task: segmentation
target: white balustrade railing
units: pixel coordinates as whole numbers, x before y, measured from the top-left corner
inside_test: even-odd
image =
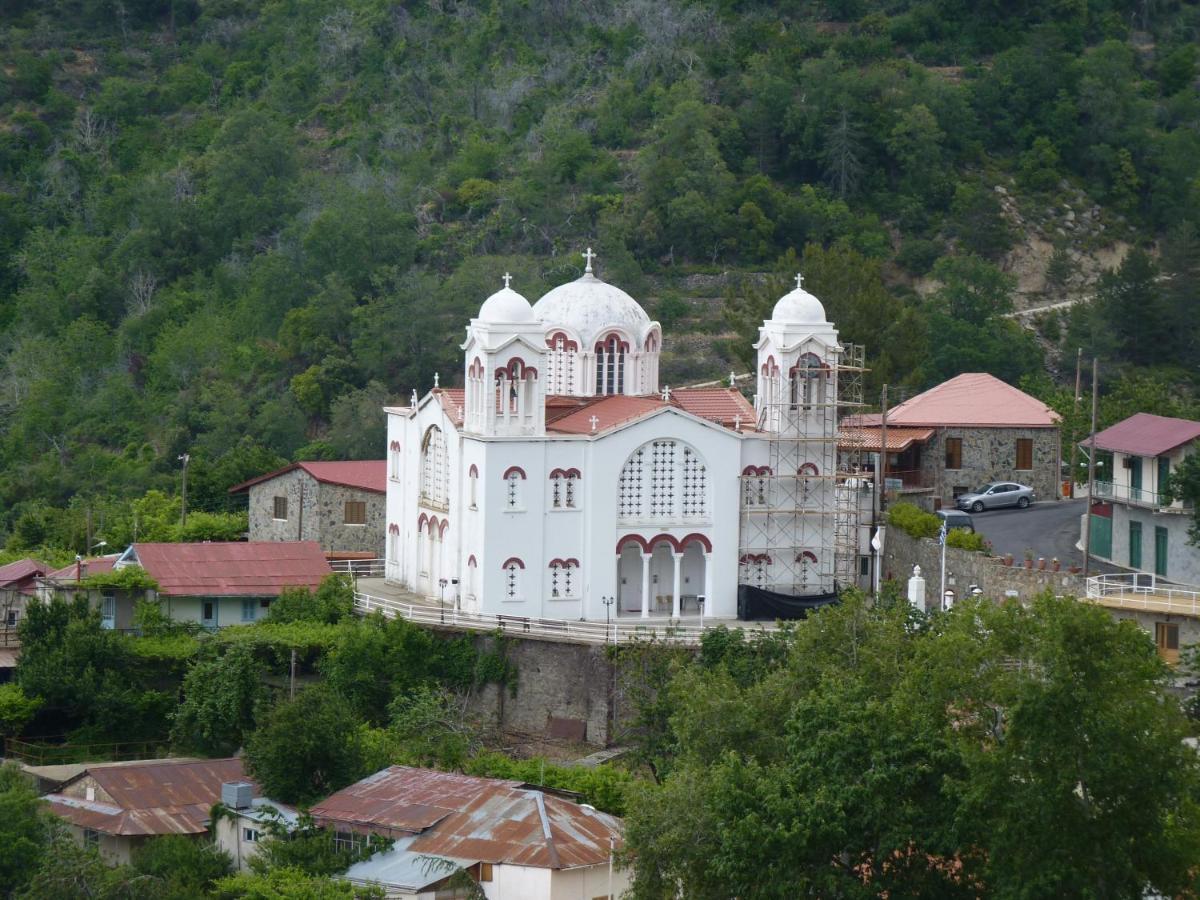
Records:
[[[336,573],[347,573],[357,577],[384,577],[385,559],[378,559],[355,560],[334,560],[330,562],[331,569]]]
[[[606,644],[648,640],[654,638],[687,645],[698,645],[704,629],[697,625],[684,625],[675,620],[656,620],[643,624],[635,624],[614,620],[609,623],[506,615],[477,614],[429,604],[406,602],[392,598],[376,596],[355,591],[355,610],[365,614],[378,611],[389,617],[403,618],[417,623],[484,631],[500,631],[512,635],[563,639],[583,643]]]
[[[1177,612],[1181,614],[1200,615],[1200,587],[1174,584],[1149,573],[1123,573],[1091,576],[1087,582],[1087,597],[1105,605],[1144,610]]]

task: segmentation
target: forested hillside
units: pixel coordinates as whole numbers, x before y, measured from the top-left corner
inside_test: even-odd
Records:
[[[132,501],[153,490],[177,493],[181,454],[190,453],[189,496],[197,509],[226,510],[228,485],[288,459],[382,455],[382,404],[459,379],[462,326],[507,270],[530,299],[579,274],[584,245],[598,249],[601,275],[634,293],[667,328],[664,380],[676,384],[745,369],[745,338],[798,267],[848,339],[867,345],[874,381],[914,391],[963,370],[988,370],[1061,403],[1078,347],[1103,359],[1107,415],[1138,407],[1173,413],[1193,411],[1200,347],[1194,300],[1200,281],[1200,100],[1196,88],[1200,6],[1170,0],[717,2],[668,0],[404,3],[364,0],[0,0],[0,538],[13,552],[46,545],[84,550],[87,510],[112,547],[132,536]],[[1079,300],[1018,321],[1007,312]]]

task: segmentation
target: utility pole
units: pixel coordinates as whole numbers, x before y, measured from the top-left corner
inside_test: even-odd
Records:
[[[873,505],[874,533],[872,537],[873,561],[872,583],[874,596],[878,597],[882,562],[880,557],[879,536],[882,525],[885,502],[885,484],[887,461],[886,445],[888,398],[888,385],[884,383],[881,393],[881,421],[879,450],[875,475],[876,484],[875,501]]]
[[[1094,357],[1092,371],[1092,392],[1091,431],[1089,442],[1087,502],[1084,531],[1084,557],[1083,576],[1085,583],[1089,575],[1090,565],[1090,549],[1093,487],[1095,475],[1095,438],[1097,423],[1098,389],[1098,358]]]
[[[190,454],[184,453],[177,458],[182,462],[181,527],[186,527],[187,509],[187,471],[190,460]]]
[[[296,649],[292,648],[290,656],[290,667],[289,690],[289,699],[294,699],[295,695],[296,658]]]
[[[1077,351],[1077,360],[1073,407],[1072,430],[1078,418],[1078,409],[1081,396],[1081,376],[1082,346]],[[1075,482],[1076,484],[1078,441],[1077,436],[1072,433],[1069,481],[1070,498],[1075,499]]]
[[[879,484],[879,500],[878,505],[881,516],[886,508],[886,490],[885,486],[887,470],[887,426],[888,404],[888,384],[882,386],[881,401],[881,419],[878,480]]]

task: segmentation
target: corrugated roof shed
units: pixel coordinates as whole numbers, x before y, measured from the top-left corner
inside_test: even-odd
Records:
[[[1200,439],[1200,422],[1178,418],[1154,415],[1147,413],[1138,413],[1096,434],[1095,445],[1100,449],[1147,457],[1163,455],[1183,445]],[[1087,446],[1090,442],[1085,440],[1082,445]]]
[[[1060,416],[1041,401],[987,373],[963,373],[888,410],[888,426],[977,427],[1058,427]],[[878,424],[877,416],[864,417],[863,424]]]
[[[162,760],[136,765],[93,765],[44,798],[55,814],[79,826],[108,834],[138,836],[205,833],[211,806],[221,799],[221,784],[227,782],[248,781],[241,758],[191,761]],[[112,803],[70,796],[71,785],[90,776]]]
[[[0,567],[0,590],[17,590],[23,593],[33,593],[33,580],[46,574],[51,570],[45,563],[29,558],[25,558]]]
[[[111,571],[120,554],[112,554],[83,560],[81,568],[83,577]],[[79,568],[73,563],[67,566],[49,573],[46,577],[59,581],[75,581]]]
[[[314,588],[332,571],[318,543],[312,541],[286,542],[137,543],[132,546],[136,560],[159,585],[159,593],[168,596],[278,596],[284,588],[300,586]]]
[[[229,488],[229,493],[239,493],[253,486],[299,469],[305,471],[318,482],[351,487],[382,494],[386,493],[386,460],[357,460],[353,461],[307,461],[295,463],[246,481]]]
[[[621,824],[618,818],[520,783],[394,765],[330,796],[310,810],[319,824],[396,836],[416,834],[408,848],[411,853],[455,859],[559,869],[604,863],[610,856],[610,839],[621,845]]]

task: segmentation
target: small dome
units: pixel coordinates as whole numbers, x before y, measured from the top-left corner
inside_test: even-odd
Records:
[[[771,319],[782,324],[805,325],[814,324],[828,324],[823,304],[813,295],[802,288],[802,276],[797,276],[797,287],[779,300],[774,307]]]
[[[600,337],[602,332],[609,328],[620,328],[636,341],[641,340],[650,324],[649,317],[641,306],[626,292],[597,278],[589,270],[580,278],[552,289],[539,299],[533,307],[533,314],[547,327],[557,326],[569,329],[586,345]]]
[[[480,309],[477,317],[480,321],[496,324],[505,324],[526,323],[535,321],[533,308],[526,298],[506,285],[509,277],[505,275],[506,287],[488,297]]]

